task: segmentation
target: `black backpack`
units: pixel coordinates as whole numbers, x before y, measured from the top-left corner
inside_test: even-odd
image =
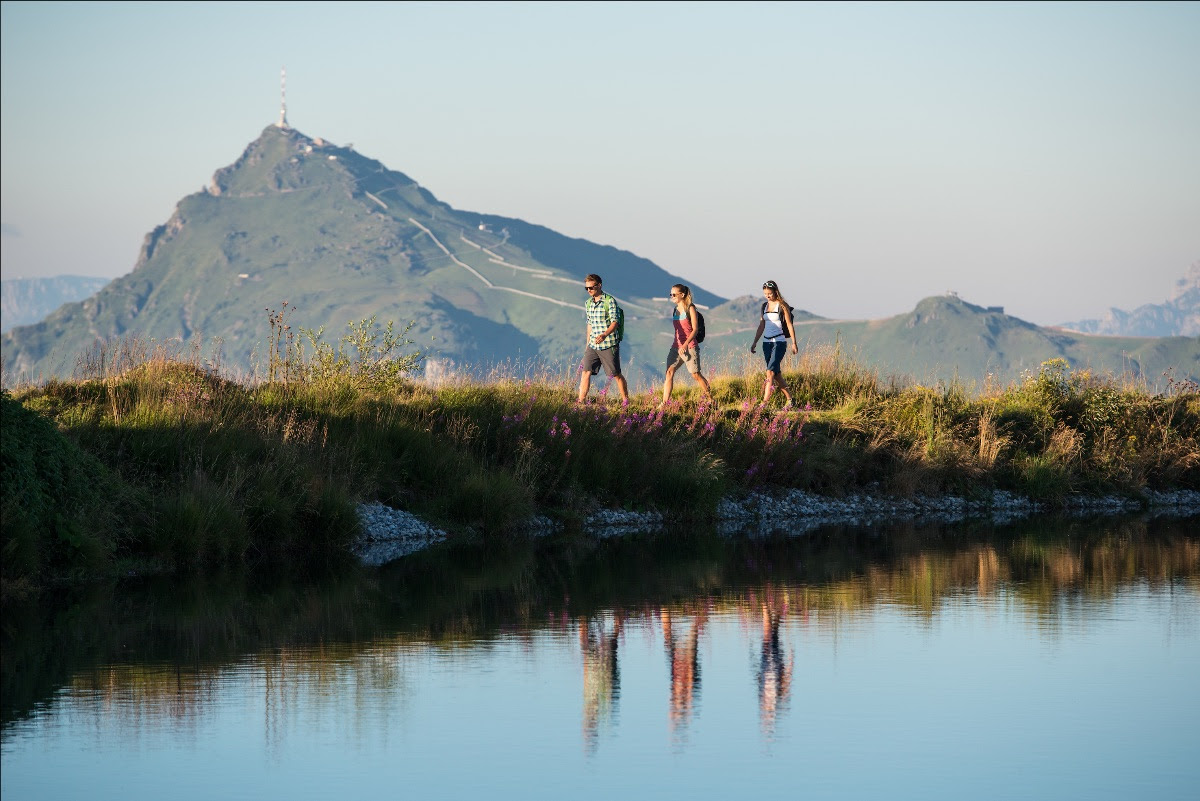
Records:
[[[789,339],[791,338],[785,321],[781,314],[780,324],[783,331],[783,336]],[[787,306],[788,317],[792,319],[794,324],[794,307],[785,303],[780,306]],[[761,313],[764,319],[767,312],[768,301],[764,301],[762,304]]]
[[[705,338],[705,321],[703,316],[697,307],[696,314],[696,329],[694,342],[698,344],[703,342]]]

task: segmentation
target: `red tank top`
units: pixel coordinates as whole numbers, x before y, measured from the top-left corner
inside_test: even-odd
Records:
[[[678,309],[674,309],[672,317],[675,338],[674,343],[675,347],[680,347],[692,333],[690,315],[686,315],[681,319]]]

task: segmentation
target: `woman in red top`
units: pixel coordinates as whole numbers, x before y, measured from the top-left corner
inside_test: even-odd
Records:
[[[674,331],[674,339],[666,361],[666,370],[661,401],[658,408],[662,408],[670,399],[673,386],[674,374],[679,366],[686,365],[694,380],[700,385],[706,398],[711,400],[712,396],[709,383],[701,372],[699,345],[695,341],[697,326],[697,311],[692,299],[690,288],[680,283],[671,287],[670,296],[675,305],[672,316]]]

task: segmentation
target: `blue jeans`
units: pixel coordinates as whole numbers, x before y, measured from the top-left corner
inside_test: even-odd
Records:
[[[780,373],[781,369],[781,363],[786,351],[788,343],[786,339],[775,341],[764,341],[762,353],[766,364],[766,369],[771,372]]]

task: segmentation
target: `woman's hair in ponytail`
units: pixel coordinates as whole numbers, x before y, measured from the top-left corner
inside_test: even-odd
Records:
[[[685,308],[694,305],[690,288],[688,286],[681,284],[676,284],[671,287],[680,293],[680,297],[679,300],[685,304]]]

